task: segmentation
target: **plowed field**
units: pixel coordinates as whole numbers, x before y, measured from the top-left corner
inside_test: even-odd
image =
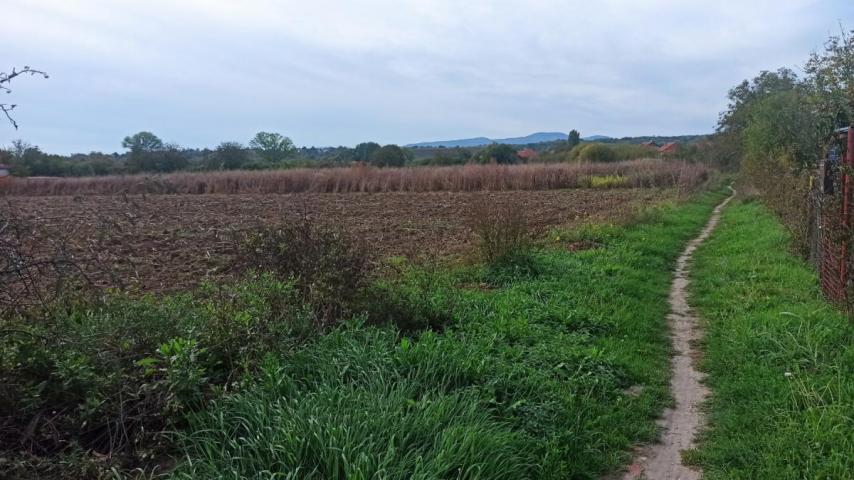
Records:
[[[673,191],[654,189],[574,189],[545,191],[310,194],[268,195],[195,195],[6,197],[3,201],[38,230],[31,238],[35,243],[53,236],[67,239],[69,250],[82,257],[97,256],[102,265],[110,265],[117,274],[114,279],[96,278],[97,282],[105,285],[115,281],[141,291],[172,291],[193,286],[205,279],[227,276],[238,234],[260,224],[275,224],[306,214],[321,221],[342,225],[352,233],[366,240],[376,259],[396,255],[432,258],[464,254],[473,247],[473,235],[469,227],[473,215],[487,205],[523,204],[532,231],[541,232],[553,226],[623,217],[637,207],[654,204],[673,196]]]

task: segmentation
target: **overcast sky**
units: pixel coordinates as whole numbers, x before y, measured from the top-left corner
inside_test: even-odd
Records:
[[[686,134],[711,132],[730,86],[763,70],[786,66],[799,70],[810,52],[821,48],[828,35],[839,33],[839,22],[854,27],[854,0],[792,0],[484,1],[404,0],[378,1],[55,0],[4,0],[0,10],[1,71],[25,64],[48,71],[51,79],[19,78],[2,102],[18,104],[19,131],[0,124],[0,146],[18,137],[52,152],[120,151],[123,136],[142,130],[151,130],[165,140],[192,147],[214,146],[225,139],[246,143],[258,130],[282,132],[300,145],[353,145],[365,139],[392,144],[480,136],[495,138],[578,128],[583,135],[600,134],[618,136]]]

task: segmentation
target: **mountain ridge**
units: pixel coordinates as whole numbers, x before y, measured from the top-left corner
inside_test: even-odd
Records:
[[[421,142],[408,144],[405,147],[416,148],[429,148],[444,147],[448,148],[459,147],[475,147],[488,145],[494,143],[513,145],[521,145],[561,141],[566,141],[568,136],[566,133],[556,132],[536,132],[526,136],[491,139],[487,137],[478,137],[459,139]],[[597,135],[589,137],[584,137],[583,140],[595,140],[609,138],[601,135]]]

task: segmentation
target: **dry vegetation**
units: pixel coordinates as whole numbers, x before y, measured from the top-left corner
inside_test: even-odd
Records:
[[[365,166],[325,169],[298,169],[274,171],[260,171],[181,173],[154,176],[140,175],[73,178],[20,178],[0,184],[0,194],[40,196],[53,195],[102,195],[125,194],[243,194],[421,192],[449,191],[454,192],[521,190],[545,190],[590,187],[606,188],[621,187],[667,187],[690,188],[705,182],[710,172],[704,165],[648,159],[616,163],[497,165],[475,165],[440,167],[390,168],[379,169]],[[621,179],[617,182],[596,182],[600,178]]]

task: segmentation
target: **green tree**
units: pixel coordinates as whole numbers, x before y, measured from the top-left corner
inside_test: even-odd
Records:
[[[360,162],[368,162],[374,153],[382,147],[379,144],[374,142],[364,142],[357,145],[354,149],[352,153],[352,160]]]
[[[816,99],[817,107],[828,129],[851,125],[854,121],[854,30],[848,33],[843,32],[838,36],[832,36],[826,43],[824,52],[812,54],[804,69],[809,76],[811,93]]]
[[[747,126],[744,131],[745,162],[777,162],[781,167],[799,170],[812,167],[821,153],[822,141],[825,136],[818,119],[811,105],[810,98],[799,89],[777,92],[757,101],[751,108]]]
[[[574,129],[569,132],[568,137],[568,146],[570,149],[581,143],[580,133],[576,130]]]
[[[369,163],[372,165],[382,167],[399,167],[405,165],[409,158],[406,151],[397,145],[391,144],[380,147],[372,153],[369,159]]]
[[[483,164],[493,163],[500,164],[514,164],[519,162],[519,158],[516,149],[509,145],[496,143],[493,143],[477,153],[476,158],[477,162]]]
[[[244,168],[249,161],[249,155],[245,147],[238,142],[222,142],[211,155],[208,160],[208,167],[212,169],[229,170]]]
[[[258,132],[248,145],[259,154],[263,158],[269,162],[274,163],[279,163],[294,156],[297,150],[291,139],[280,134],[268,132]]]
[[[125,137],[122,142],[122,147],[131,151],[131,153],[146,152],[161,150],[164,145],[161,139],[152,133],[147,131],[142,131],[131,136]]]

